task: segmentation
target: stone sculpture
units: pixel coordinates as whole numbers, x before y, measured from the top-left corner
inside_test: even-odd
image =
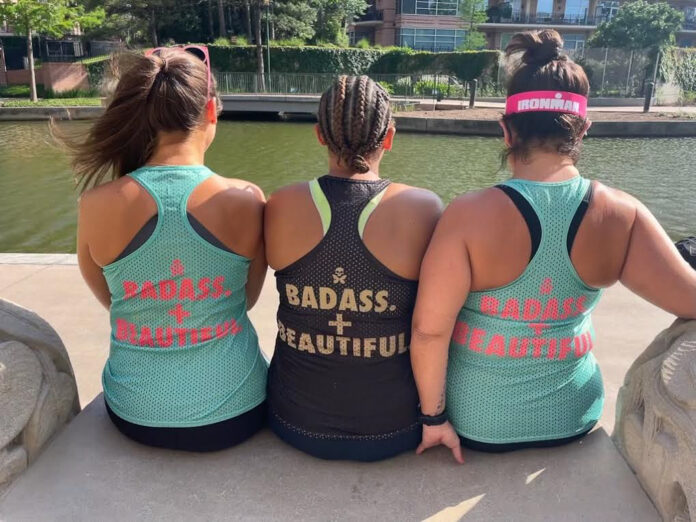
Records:
[[[75,378],[67,352],[59,336],[48,323],[32,312],[0,298],[0,492],[14,478],[33,462],[49,439],[55,433],[79,412],[80,408]]]
[[[641,354],[628,371],[618,397],[616,412],[616,426],[613,438],[626,460],[636,473],[643,487],[651,498],[664,520],[672,522],[688,522],[696,519],[696,321],[677,320],[671,327],[659,334],[648,348]]]

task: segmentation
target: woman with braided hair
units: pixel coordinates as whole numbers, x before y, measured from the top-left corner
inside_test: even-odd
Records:
[[[265,216],[265,238],[269,265],[275,269],[280,300],[276,347],[269,371],[268,393],[270,426],[279,437],[304,452],[325,459],[380,460],[417,447],[422,433],[418,418],[418,398],[409,360],[410,327],[422,258],[441,211],[441,201],[433,193],[380,178],[380,163],[385,150],[391,150],[395,131],[387,92],[369,78],[340,76],[321,98],[316,129],[319,142],[328,149],[328,173],[320,178],[280,189],[268,200]]]

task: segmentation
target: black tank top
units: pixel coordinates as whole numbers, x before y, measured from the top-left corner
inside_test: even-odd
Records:
[[[365,211],[370,212],[389,184],[387,180],[363,181],[323,176],[315,187],[324,204],[313,194],[324,223],[330,210],[330,223],[321,242],[305,256],[276,274],[280,303],[277,316],[279,330],[268,378],[268,399],[272,413],[286,423],[309,432],[330,435],[370,435],[385,434],[411,427],[417,422],[418,397],[411,369],[409,351],[411,322],[418,282],[398,276],[376,259],[362,242],[360,228],[365,222]]]

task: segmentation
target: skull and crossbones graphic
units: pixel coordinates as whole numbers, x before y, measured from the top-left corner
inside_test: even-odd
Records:
[[[346,282],[347,275],[345,272],[344,268],[340,267],[337,267],[332,275],[334,284],[345,284]]]

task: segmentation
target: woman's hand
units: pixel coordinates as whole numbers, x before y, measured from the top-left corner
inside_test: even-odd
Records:
[[[458,463],[463,464],[464,460],[460,444],[460,440],[452,425],[448,421],[443,424],[434,426],[423,425],[422,436],[422,441],[415,452],[420,455],[427,449],[439,445],[444,445],[450,449],[455,459]]]

